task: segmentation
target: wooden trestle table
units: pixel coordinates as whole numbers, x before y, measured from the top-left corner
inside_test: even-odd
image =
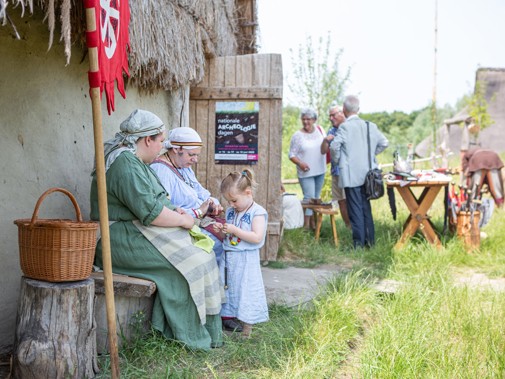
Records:
[[[399,241],[395,244],[395,249],[400,249],[415,233],[419,229],[429,243],[434,244],[437,248],[441,247],[441,242],[435,231],[428,212],[441,189],[449,185],[449,181],[420,181],[405,182],[404,181],[386,181],[387,188],[395,188],[401,196],[407,207],[410,213],[403,227],[403,232]],[[418,197],[412,192],[412,187],[419,187],[423,188],[421,195]]]

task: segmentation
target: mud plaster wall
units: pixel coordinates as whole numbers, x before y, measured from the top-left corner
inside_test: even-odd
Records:
[[[49,32],[41,14],[19,16],[19,10],[8,8],[22,38],[15,40],[10,25],[0,26],[0,190],[0,278],[0,354],[8,352],[13,343],[21,274],[19,260],[17,228],[13,221],[20,218],[31,218],[37,200],[44,191],[51,187],[62,187],[68,189],[76,198],[85,219],[89,219],[89,201],[90,173],[93,167],[94,151],[92,116],[87,79],[88,64],[87,55],[81,64],[83,53],[78,49],[73,49],[71,63],[66,67],[62,44],[58,44],[59,30],[55,31],[55,42],[51,50],[47,51]],[[123,99],[116,91],[116,111],[109,117],[103,98],[102,107],[104,140],[113,136],[119,129],[119,124],[136,108],[148,109],[161,117],[169,127],[178,126],[182,102],[177,94],[159,92],[153,95],[142,95],[134,88],[127,88],[127,100]],[[48,196],[40,209],[39,218],[75,218],[75,212],[71,202],[63,195],[58,193]],[[183,115],[183,125],[188,121],[188,111],[185,105]]]

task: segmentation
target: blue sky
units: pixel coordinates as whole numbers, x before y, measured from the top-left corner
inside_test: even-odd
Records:
[[[291,80],[291,50],[297,51],[310,35],[314,41],[330,32],[333,47],[343,50],[340,69],[351,68],[351,82],[346,93],[354,93],[361,97],[361,112],[389,111],[398,110],[408,112],[424,107],[431,102],[434,87],[435,7],[436,0],[313,0],[309,1],[293,0],[257,0],[258,8],[260,53],[281,53],[285,78],[284,95],[286,100],[292,103],[292,97],[287,89],[286,81]],[[480,67],[496,67],[505,68],[505,0],[438,0],[438,24],[436,98],[439,106],[446,104],[454,105],[459,98],[473,90],[476,70]]]

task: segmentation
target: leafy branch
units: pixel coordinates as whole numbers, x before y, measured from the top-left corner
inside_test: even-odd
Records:
[[[308,36],[304,45],[300,44],[295,56],[293,50],[289,50],[292,54],[291,59],[293,70],[294,81],[288,83],[288,87],[300,106],[313,108],[321,115],[326,113],[330,105],[335,101],[342,102],[346,85],[350,78],[350,67],[342,74],[339,68],[339,63],[343,50],[341,49],[334,51],[331,46],[331,38],[329,32],[327,38],[319,37],[317,46],[313,45],[312,37]]]
[[[483,82],[477,81],[475,86],[475,90],[473,95],[467,100],[468,112],[474,123],[477,127],[478,132],[482,131],[494,123],[494,122],[488,112],[488,103],[485,96],[486,92],[486,86]]]

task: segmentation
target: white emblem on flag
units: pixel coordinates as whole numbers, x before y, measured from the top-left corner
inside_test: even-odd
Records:
[[[110,59],[114,54],[116,50],[120,27],[119,4],[120,0],[100,0],[100,5],[102,9],[101,14],[101,38],[104,48],[106,56]],[[111,7],[111,2],[113,3]]]

